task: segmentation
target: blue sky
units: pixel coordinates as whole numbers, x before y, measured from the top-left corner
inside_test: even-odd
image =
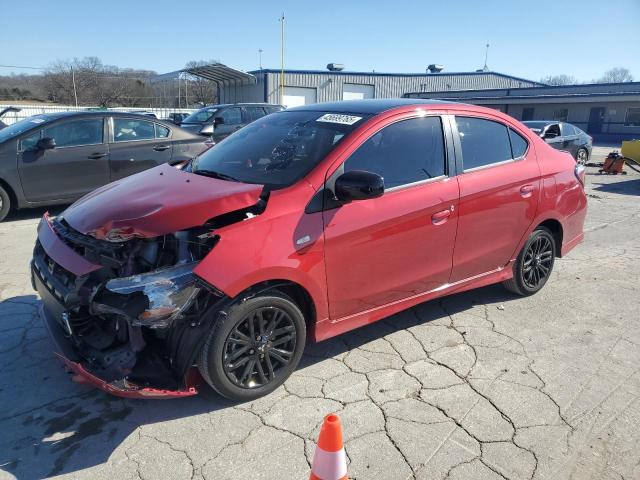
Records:
[[[640,80],[640,0],[580,1],[418,1],[396,0],[237,1],[113,0],[103,3],[86,0],[0,0],[0,65],[45,66],[54,60],[97,55],[106,64],[155,70],[162,73],[182,68],[187,60],[216,58],[225,64],[244,70],[258,68],[258,49],[263,49],[263,67],[280,68],[280,36],[278,17],[283,11],[286,17],[285,68],[323,69],[328,62],[344,63],[349,70],[388,72],[422,72],[429,63],[442,63],[447,71],[471,71],[483,66],[485,44],[490,43],[488,64],[491,70],[537,80],[546,75],[566,73],[583,80],[592,80],[611,67],[623,66],[630,69],[636,80]],[[0,74],[29,70],[0,68]]]

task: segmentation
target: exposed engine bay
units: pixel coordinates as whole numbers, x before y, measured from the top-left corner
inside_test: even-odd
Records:
[[[32,270],[34,288],[39,292],[51,317],[57,321],[57,326],[71,344],[83,366],[94,376],[105,382],[119,384],[123,389],[149,388],[171,391],[185,388],[185,379],[208,329],[206,324],[216,319],[228,298],[192,273],[194,269],[219,240],[215,229],[250,218],[264,211],[265,201],[261,198],[256,205],[220,215],[201,226],[151,238],[139,238],[134,230],[114,228],[102,239],[76,231],[65,219],[64,214],[55,218],[44,217],[39,227],[39,238],[34,250]],[[49,241],[55,235],[54,242],[63,241],[63,247],[82,257],[90,267],[78,275],[64,268],[52,257],[53,251]]]

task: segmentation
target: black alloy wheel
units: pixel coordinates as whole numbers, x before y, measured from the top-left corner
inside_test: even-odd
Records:
[[[237,301],[226,310],[226,315],[222,315],[212,322],[212,326],[199,356],[198,367],[203,378],[213,389],[226,398],[236,401],[249,401],[267,394],[274,390],[283,383],[296,368],[302,355],[306,339],[306,326],[305,319],[299,306],[290,297],[279,291],[272,290],[247,298],[240,295]]]
[[[223,367],[228,378],[236,385],[243,388],[255,388],[264,386],[277,377],[289,364],[293,358],[296,344],[296,330],[293,321],[285,310],[271,306],[256,309],[251,312],[235,326],[227,338],[224,348]]]
[[[540,290],[546,283],[550,277],[553,269],[557,248],[554,236],[546,227],[538,227],[531,235],[520,252],[513,267],[513,278],[503,282],[504,287],[517,294],[525,296],[533,294]]]

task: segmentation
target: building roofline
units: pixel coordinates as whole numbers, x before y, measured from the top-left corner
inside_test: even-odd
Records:
[[[636,96],[640,96],[640,91],[633,91],[631,92],[597,92],[569,94],[552,94],[530,95],[512,95],[490,96],[443,96],[432,99],[456,102],[463,101],[476,101],[480,100],[495,101],[531,99],[560,99],[583,98],[617,97]],[[437,95],[437,92],[418,92],[416,93],[408,93],[404,95]],[[406,98],[418,98],[431,99],[431,97],[403,97]],[[455,91],[441,92],[451,95]],[[465,93],[470,91],[460,91]]]
[[[472,93],[477,92],[489,93],[494,92],[508,92],[505,96],[517,96],[517,93],[525,90],[537,92],[541,90],[560,89],[566,89],[586,87],[605,87],[628,86],[636,86],[640,92],[640,81],[638,82],[597,83],[581,84],[554,86],[541,84],[541,86],[533,87],[517,87],[505,88],[483,89],[452,90],[436,91],[408,92],[404,95],[414,95],[427,94],[431,95],[444,94],[449,94],[456,92]],[[595,92],[593,93],[611,94],[628,94],[628,92]],[[516,95],[511,95],[509,92],[516,92]]]
[[[284,73],[305,74],[349,75],[384,76],[407,77],[425,77],[448,76],[470,76],[493,75],[543,86],[546,84],[535,81],[493,71],[471,72],[446,72],[430,73],[426,72],[416,73],[402,73],[380,72],[344,71],[315,70],[293,69],[284,69]],[[282,69],[263,69],[261,70],[253,70],[246,73],[254,75],[261,73],[281,73]]]

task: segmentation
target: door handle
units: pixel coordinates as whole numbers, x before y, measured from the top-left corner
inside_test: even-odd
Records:
[[[434,225],[439,225],[445,222],[451,214],[451,209],[447,209],[434,213],[431,218]]]
[[[104,157],[108,154],[104,153],[97,152],[89,155],[88,154],[88,159],[99,159]]]
[[[520,193],[522,197],[526,198],[530,197],[533,192],[534,188],[533,185],[529,184],[525,185],[520,188]]]
[[[165,145],[158,145],[160,146],[156,146],[152,149],[155,151],[164,151],[170,148],[169,146]]]

